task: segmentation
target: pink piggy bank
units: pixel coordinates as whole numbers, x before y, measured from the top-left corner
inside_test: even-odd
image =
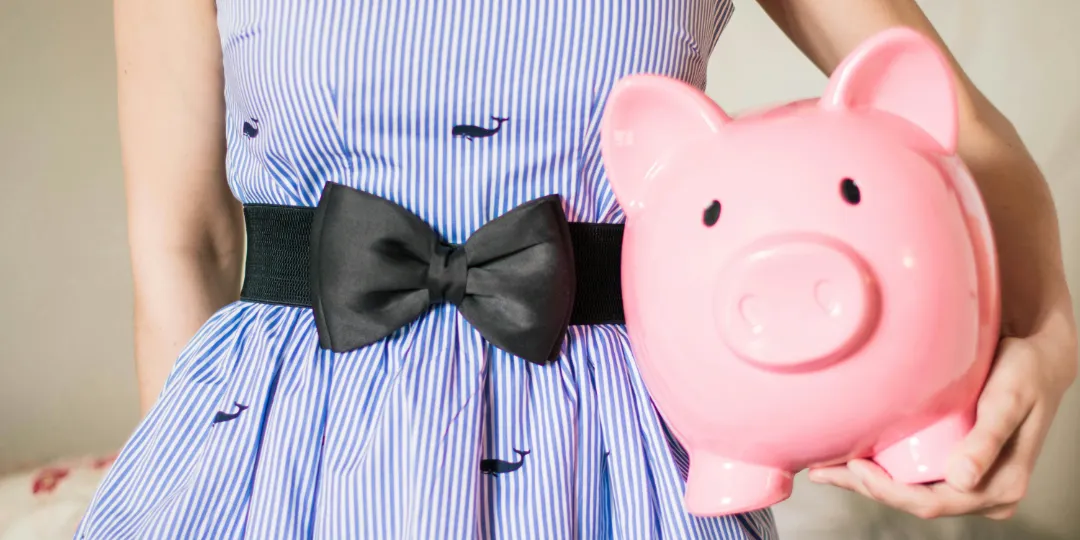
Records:
[[[920,483],[942,480],[948,456],[973,425],[975,405],[997,344],[1000,307],[996,255],[987,213],[977,187],[956,154],[958,125],[957,97],[949,64],[933,43],[911,29],[893,28],[868,39],[838,67],[821,99],[803,101],[732,118],[696,88],[661,76],[633,75],[619,82],[608,99],[602,129],[602,154],[610,182],[627,218],[623,250],[623,286],[627,328],[641,376],[659,410],[691,457],[684,506],[699,516],[731,514],[770,506],[791,496],[793,474],[808,467],[841,463],[859,457],[871,457],[899,482]]]

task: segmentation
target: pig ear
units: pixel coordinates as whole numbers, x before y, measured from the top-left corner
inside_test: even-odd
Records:
[[[615,84],[606,103],[600,132],[602,157],[607,176],[618,202],[628,214],[642,206],[645,187],[661,166],[664,156],[688,143],[715,132],[731,119],[714,102],[698,89],[675,79],[654,75],[641,74],[626,77]]]
[[[884,31],[870,38],[854,50],[835,71],[820,102],[825,108],[863,109],[870,108],[888,112],[904,118],[925,130],[949,153],[955,152],[957,143],[958,115],[956,90],[951,67],[947,59],[933,41],[914,30],[904,27],[896,27]]]

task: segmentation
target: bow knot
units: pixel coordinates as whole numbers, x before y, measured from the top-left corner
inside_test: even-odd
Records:
[[[546,363],[556,357],[573,309],[576,280],[570,230],[558,195],[533,200],[480,227],[463,245],[448,245],[419,217],[391,201],[339,184],[327,183],[312,220],[310,278],[313,311],[321,345],[340,353],[374,343],[421,316],[434,303],[451,302],[489,343],[534,363]]]
[[[445,301],[455,305],[460,305],[465,296],[466,290],[466,283],[468,272],[466,254],[462,246],[438,242],[435,246],[431,259],[427,279],[427,287],[429,295],[429,304],[437,304]]]

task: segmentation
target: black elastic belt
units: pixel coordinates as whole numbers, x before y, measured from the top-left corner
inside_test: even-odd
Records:
[[[241,300],[256,302],[310,307],[312,302],[310,257],[312,223],[316,208],[309,207],[263,205],[245,205],[244,210],[247,239],[247,254]],[[576,291],[569,325],[624,324],[621,285],[621,249],[623,234],[623,225],[571,222],[569,227],[573,248]]]

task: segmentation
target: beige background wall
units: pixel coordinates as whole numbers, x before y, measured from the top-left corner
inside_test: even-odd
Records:
[[[0,0],[0,258],[0,471],[61,456],[110,450],[121,444],[137,418],[130,326],[131,301],[123,200],[116,133],[110,3],[106,0]],[[1013,120],[1050,179],[1059,204],[1069,271],[1074,288],[1080,288],[1080,36],[1080,2],[1069,0],[925,0],[921,2],[976,82]],[[776,510],[786,538],[944,539],[1041,538],[1080,539],[1080,403],[1074,390],[1064,406],[1037,471],[1029,499],[1012,529],[975,520],[948,520],[925,525],[832,489],[801,483],[793,499]],[[770,24],[753,1],[737,0],[739,9],[711,65],[710,94],[729,111],[819,93],[825,81]]]
[[[40,459],[111,448],[123,440],[137,418],[130,325],[132,304],[126,246],[126,228],[118,152],[111,9],[109,0],[0,0],[0,209],[0,470]]]

